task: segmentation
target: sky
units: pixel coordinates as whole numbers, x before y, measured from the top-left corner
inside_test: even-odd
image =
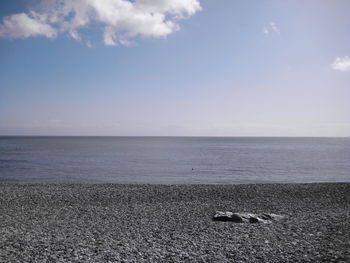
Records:
[[[350,0],[170,0],[14,0],[0,2],[0,135],[74,135],[119,136],[319,136],[350,136]]]

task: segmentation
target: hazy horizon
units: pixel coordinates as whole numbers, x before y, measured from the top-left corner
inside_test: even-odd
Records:
[[[72,137],[72,138],[76,137],[85,138],[83,137],[90,138],[88,137],[95,138],[104,138],[102,137],[111,138],[115,137],[118,138],[174,138],[268,138],[274,139],[279,138],[283,138],[287,139],[289,138],[293,139],[294,138],[303,139],[301,138],[310,139],[323,139],[321,138],[328,139],[343,139],[350,138],[350,136],[246,136],[242,135],[232,136],[202,136],[180,135],[53,135],[47,135],[43,134],[29,135],[21,134],[23,135],[12,135],[4,134],[0,136],[0,138],[6,138],[11,137],[24,138],[29,137],[27,138],[39,137],[43,138],[48,137],[46,138],[57,137]]]
[[[279,1],[275,0],[246,1],[172,0],[157,1],[147,0],[77,0],[73,2],[68,0],[17,0],[0,3],[0,136],[118,136],[249,137],[350,137],[350,37],[348,33],[350,26],[350,2],[346,0]]]

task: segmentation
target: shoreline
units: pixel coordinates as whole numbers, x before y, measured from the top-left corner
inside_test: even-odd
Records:
[[[0,182],[0,261],[9,262],[122,262],[203,262],[308,262],[327,261],[350,262],[350,183],[259,184],[213,185],[190,185],[126,184],[33,183]],[[285,220],[268,224],[239,224],[231,222],[213,222],[212,217],[216,210],[239,212],[261,213],[265,212],[285,215]]]
[[[206,183],[177,183],[173,184],[161,183],[125,183],[103,182],[99,183],[93,182],[68,182],[70,181],[62,182],[38,182],[18,181],[0,180],[0,187],[4,187],[9,184],[18,185],[25,185],[48,186],[62,186],[62,187],[71,185],[82,186],[141,186],[139,187],[146,186],[169,187],[174,186],[203,187],[201,186],[208,187],[215,186],[222,187],[231,187],[258,186],[291,186],[314,185],[321,185],[325,186],[332,185],[350,185],[350,181],[342,181],[326,182],[328,181],[319,182],[281,183],[277,182],[275,183],[271,182],[261,183],[260,182],[254,183],[220,183],[214,184]]]

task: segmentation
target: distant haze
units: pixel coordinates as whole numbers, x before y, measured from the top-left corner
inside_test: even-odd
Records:
[[[350,0],[287,0],[283,1],[273,0],[223,0],[219,1],[201,0],[137,0],[133,1],[121,0],[64,1],[15,0],[0,2],[0,135],[85,135],[168,136],[350,136]]]

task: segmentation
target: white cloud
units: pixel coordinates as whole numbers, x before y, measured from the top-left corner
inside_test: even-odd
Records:
[[[263,27],[262,32],[263,34],[267,35],[274,33],[278,35],[282,34],[281,33],[279,29],[276,24],[277,23],[271,22],[268,25],[268,26]]]
[[[179,30],[178,20],[191,16],[201,10],[200,3],[196,0],[133,0],[135,1],[124,0],[42,0],[41,8],[41,12],[34,12],[15,14],[4,18],[2,24],[0,24],[0,37],[9,38],[24,38],[41,35],[51,38],[60,33],[67,33],[74,39],[80,41],[79,29],[85,28],[93,24],[102,26],[104,32],[103,37],[105,45],[113,46],[118,44],[129,45],[131,39],[138,36],[159,38],[164,37]]]
[[[10,16],[5,17],[2,24],[0,24],[0,37],[13,38],[25,38],[33,36],[41,36],[39,35],[45,36],[49,38],[53,38],[57,35],[57,31],[52,27],[48,24],[47,24],[38,17],[35,17],[35,13],[28,15],[24,13],[21,13]]]
[[[350,57],[348,56],[344,56],[346,57],[337,57],[331,66],[334,70],[343,71],[350,71]]]
[[[269,32],[268,28],[264,27],[262,31],[266,36],[267,34],[268,36]]]
[[[274,22],[270,22],[270,26],[274,32],[278,34],[279,36],[281,34],[279,29],[275,23]]]

